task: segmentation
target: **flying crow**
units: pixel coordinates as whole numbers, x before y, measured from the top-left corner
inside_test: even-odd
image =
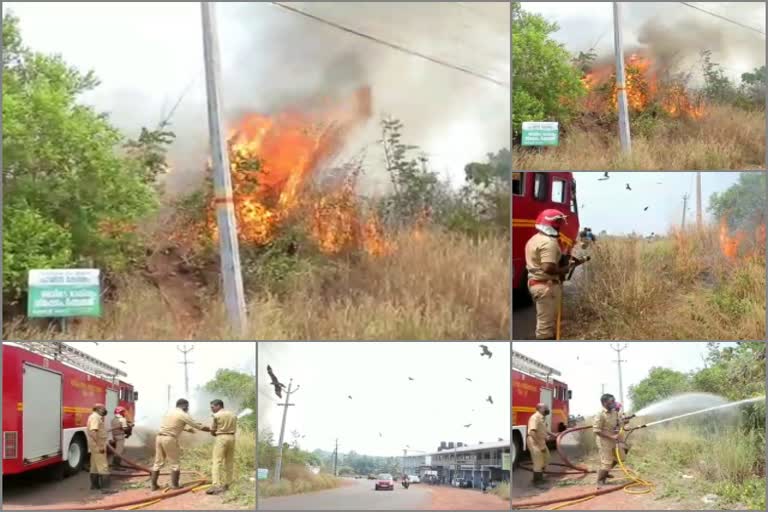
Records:
[[[626,186],[626,190],[632,191],[630,190],[632,190],[629,184],[627,182]]]
[[[493,404],[492,396],[490,395],[489,395],[486,400],[488,402],[492,404]]]
[[[472,379],[468,378],[466,378],[464,379],[470,382],[473,382]]]
[[[644,211],[647,211],[649,207],[647,205],[644,209]]]
[[[274,388],[276,394],[278,398],[282,398],[282,392],[281,390],[285,388],[285,385],[279,382],[278,378],[274,374],[270,365],[268,365],[267,368],[268,375],[269,375],[271,380],[271,384]]]
[[[350,395],[348,395],[348,399],[350,399],[351,401],[352,397],[351,395]]]
[[[488,355],[489,359],[492,357],[492,351],[491,353],[486,345],[479,345],[479,347],[483,350],[480,357]]]
[[[415,379],[411,377],[408,377],[409,381],[414,381]]]
[[[472,424],[471,423],[469,424],[464,425],[465,428],[469,428]]]
[[[598,181],[604,181],[609,179],[609,175],[608,172],[605,172],[603,178],[599,178]]]

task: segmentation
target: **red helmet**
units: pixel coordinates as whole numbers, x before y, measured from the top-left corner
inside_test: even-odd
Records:
[[[126,411],[125,407],[119,406],[114,409],[114,414],[117,415],[124,415],[124,414]]]
[[[544,209],[537,217],[535,223],[536,228],[546,234],[552,236],[557,236],[561,227],[566,221],[567,215],[556,209]]]

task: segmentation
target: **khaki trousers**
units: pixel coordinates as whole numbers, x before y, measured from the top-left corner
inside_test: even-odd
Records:
[[[235,450],[235,436],[232,434],[217,434],[215,438],[212,457],[212,482],[213,486],[220,486],[229,485],[233,482],[233,477]]]
[[[158,471],[167,463],[171,471],[177,471],[180,469],[179,460],[179,448],[178,441],[176,438],[169,436],[162,436],[158,435],[156,438],[155,455],[155,459],[152,471]]]
[[[536,328],[536,339],[554,339],[556,336],[556,328],[557,312],[562,294],[562,285],[558,284],[534,284],[529,287],[529,291],[533,299],[536,306],[537,319]]]
[[[550,453],[545,443],[542,448],[529,443],[528,447],[530,452],[533,464],[533,472],[543,472],[548,464],[550,459]]]
[[[104,449],[104,453],[98,453],[100,448],[98,447],[92,448],[90,454],[90,474],[109,475],[110,473],[109,467],[107,459],[106,446],[105,446],[100,449]]]

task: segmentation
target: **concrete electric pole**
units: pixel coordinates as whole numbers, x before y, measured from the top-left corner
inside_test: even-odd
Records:
[[[335,441],[334,458],[334,476],[338,476],[338,439],[337,437]]]
[[[299,390],[299,385],[294,390],[292,387],[292,378],[286,391],[285,403],[279,404],[277,405],[284,407],[281,428],[279,437],[278,452],[274,477],[273,478],[274,483],[279,483],[281,476],[282,460],[284,436],[285,430],[288,407],[296,405],[289,402],[291,394]]]
[[[614,40],[616,64],[616,84],[618,100],[618,126],[621,145],[623,152],[627,153],[631,153],[631,140],[629,122],[628,105],[626,91],[625,69],[624,65],[623,46],[621,27],[621,11],[619,2],[613,2],[613,12]]]
[[[622,347],[616,346],[615,348],[612,343],[611,345],[610,345],[612,349],[617,352],[618,377],[619,379],[619,387],[620,403],[624,406],[623,384],[622,375],[621,362],[627,362],[621,359],[621,352],[627,348],[627,343]]]
[[[184,346],[177,346],[177,350],[183,354],[184,361],[178,363],[184,366],[185,393],[185,397],[189,400],[189,387],[188,370],[188,366],[193,363],[187,359],[187,353],[191,352],[195,348],[192,346],[182,345]]]
[[[683,201],[682,222],[682,229],[684,230],[685,229],[685,225],[687,206],[688,194],[683,195]]]
[[[238,335],[242,336],[246,330],[246,310],[240,262],[236,223],[227,144],[223,130],[222,105],[220,82],[221,70],[214,4],[210,2],[201,2],[203,40],[212,167],[220,253],[220,262],[225,303],[231,326]]]
[[[702,226],[702,207],[701,184],[701,172],[697,172],[696,189],[696,196],[697,218],[697,229],[701,230]]]

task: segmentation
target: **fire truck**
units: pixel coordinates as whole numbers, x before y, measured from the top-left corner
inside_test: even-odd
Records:
[[[118,404],[126,409],[129,421],[133,420],[138,394],[131,385],[119,379],[127,375],[123,371],[97,359],[69,345],[59,342],[26,342],[10,343],[4,342],[2,348],[2,401],[3,475],[13,475],[58,464],[66,477],[83,469],[88,455],[86,432],[86,421],[96,403],[104,404],[108,412],[105,422],[109,425]]]
[[[567,222],[561,230],[559,241],[563,254],[569,255],[579,234],[579,223],[575,181],[571,172],[512,172],[512,270],[514,290],[527,289],[527,275],[525,263],[525,244],[536,233],[535,219],[542,210],[549,208],[557,209],[568,215]]]
[[[569,425],[569,401],[573,394],[568,388],[567,384],[552,377],[561,375],[559,371],[513,350],[512,377],[512,423],[513,427],[512,446],[512,460],[513,466],[521,453],[527,449],[526,443],[528,419],[534,414],[537,403],[547,404],[551,412],[545,419],[549,431],[556,434],[567,429]]]

